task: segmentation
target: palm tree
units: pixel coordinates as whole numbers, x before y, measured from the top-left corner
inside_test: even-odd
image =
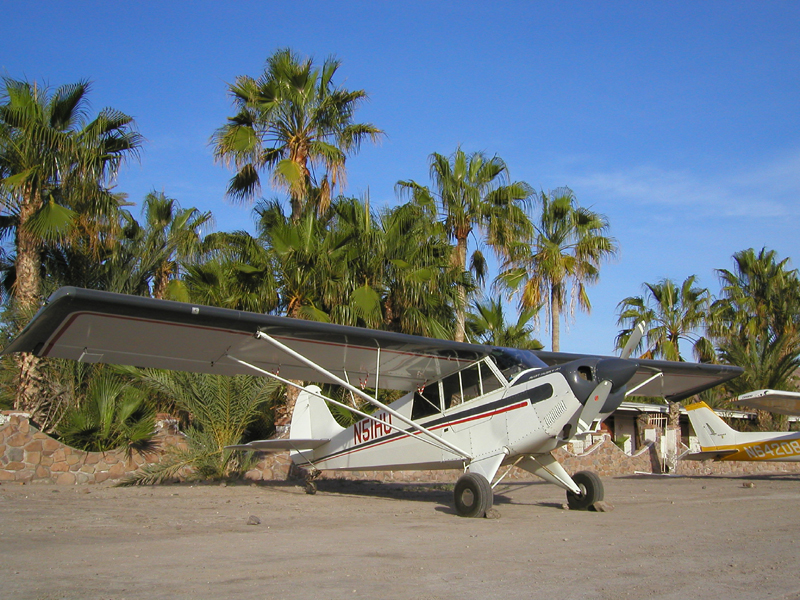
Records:
[[[468,239],[475,229],[481,230],[487,243],[501,256],[508,256],[508,247],[530,232],[531,224],[524,210],[532,194],[530,186],[523,182],[507,182],[509,176],[506,164],[497,156],[489,158],[479,151],[468,155],[459,146],[450,158],[434,152],[430,157],[430,174],[434,187],[434,191],[413,181],[399,181],[396,188],[403,193],[409,193],[417,202],[438,207],[447,233],[457,243],[454,264],[463,270],[467,270],[467,251]],[[455,341],[464,341],[467,292],[466,287],[458,286],[457,292]],[[480,252],[475,252],[472,258],[473,270],[480,280],[485,274],[485,262]]]
[[[435,207],[421,204],[412,201],[386,211],[380,217],[384,251],[382,263],[384,268],[383,327],[393,331],[451,340],[454,334],[455,310],[458,300],[458,290],[463,289],[469,294],[475,289],[473,278],[462,268],[455,264],[454,257],[455,249],[449,244],[449,237],[443,224],[435,219]]]
[[[124,483],[131,484],[151,484],[181,476],[197,479],[221,478],[243,473],[248,463],[241,453],[225,448],[240,443],[250,427],[259,419],[274,400],[279,384],[267,378],[246,376],[229,376],[161,371],[150,369],[126,369],[143,389],[172,400],[178,408],[192,416],[187,432],[188,449],[173,449],[166,460],[146,467]]]
[[[40,257],[43,241],[64,239],[76,231],[93,229],[92,223],[102,223],[105,215],[113,215],[119,205],[119,198],[108,191],[123,160],[138,153],[141,141],[129,116],[110,108],[103,109],[94,120],[86,122],[88,82],[84,81],[50,90],[27,82],[5,78],[0,107],[0,198],[6,217],[3,224],[13,229],[15,236],[15,280],[13,294],[16,308],[26,314],[36,308],[41,290]],[[16,407],[21,410],[32,404],[37,391],[36,357],[23,353],[20,357],[20,381]]]
[[[551,320],[552,351],[559,351],[560,319],[569,298],[570,315],[576,302],[582,310],[589,312],[591,308],[586,286],[598,281],[600,263],[616,255],[618,248],[616,240],[606,235],[609,226],[607,218],[603,215],[578,206],[573,191],[565,187],[546,193],[542,191],[540,195],[542,206],[541,213],[534,227],[533,240],[529,243],[525,240],[514,243],[497,282],[501,287],[520,294],[520,305],[524,310],[543,305]]]
[[[723,269],[717,271],[722,285],[721,300],[715,304],[715,333],[723,337],[734,328],[739,332],[753,338],[766,331],[776,335],[792,335],[800,331],[800,287],[797,270],[788,269],[789,258],[779,260],[776,252],[762,248],[757,255],[753,248],[734,253],[734,271]]]
[[[721,297],[712,307],[709,331],[718,345],[720,360],[743,367],[745,371],[742,375],[726,384],[726,390],[733,395],[764,388],[793,391],[798,389],[797,369],[800,364],[800,282],[797,270],[788,269],[788,259],[780,260],[775,251],[762,248],[757,254],[753,248],[734,253],[734,270],[718,270],[722,286]],[[767,430],[785,427],[785,420],[764,411],[757,411],[758,429]]]
[[[118,376],[114,375],[107,369],[97,369],[89,379],[88,388],[82,401],[71,405],[57,429],[61,439],[65,444],[88,451],[98,451],[103,452],[117,448],[124,448],[129,455],[132,451],[146,452],[154,450],[153,438],[155,431],[155,413],[145,393],[133,387]]]
[[[176,200],[168,197],[162,192],[158,193],[154,191],[145,196],[142,212],[144,219],[144,225],[134,237],[139,245],[139,255],[152,275],[151,293],[153,298],[162,299],[167,295],[167,289],[170,282],[176,281],[180,275],[181,263],[198,255],[201,247],[201,230],[212,222],[212,216],[210,212],[203,213],[194,208],[182,209]]]
[[[543,346],[533,335],[534,328],[529,324],[538,311],[539,307],[522,311],[519,316],[516,323],[510,324],[506,321],[503,305],[500,298],[491,298],[483,302],[474,302],[473,307],[474,312],[467,316],[467,329],[471,338],[480,343],[502,347],[536,350],[541,350]]]
[[[243,231],[211,233],[204,239],[200,258],[186,264],[183,280],[189,298],[195,303],[260,313],[271,313],[276,311],[279,305],[278,284],[276,279],[273,258],[259,239]]]
[[[707,289],[696,286],[697,276],[691,275],[678,287],[671,279],[664,279],[654,284],[644,283],[645,295],[625,298],[618,305],[619,312],[618,325],[628,324],[628,328],[622,330],[616,339],[617,348],[624,348],[635,326],[641,322],[645,323],[645,334],[640,342],[638,350],[645,344],[643,358],[664,358],[668,360],[681,361],[685,360],[681,354],[680,341],[691,343],[694,356],[703,361],[713,360],[713,348],[709,340],[700,333],[705,328],[711,295]]]
[[[280,296],[280,307],[287,317],[321,321],[331,321],[326,306],[326,297],[332,301],[331,295],[338,287],[338,281],[346,276],[346,267],[340,258],[347,252],[346,240],[331,234],[331,224],[335,211],[330,208],[318,218],[313,212],[305,211],[297,221],[286,216],[278,202],[260,204],[257,208],[260,241],[270,255]]]
[[[359,105],[368,98],[364,90],[351,91],[334,85],[333,79],[341,63],[333,57],[326,59],[321,69],[315,68],[312,59],[303,60],[289,49],[281,49],[268,58],[264,73],[257,79],[241,75],[229,88],[238,113],[214,133],[212,139],[216,160],[233,165],[237,170],[228,187],[228,195],[237,200],[250,200],[258,194],[261,186],[259,171],[266,169],[271,173],[274,186],[289,190],[293,220],[299,219],[310,189],[316,186],[320,191],[317,201],[321,210],[326,209],[336,185],[344,184],[346,158],[359,150],[361,143],[368,139],[376,143],[384,132],[369,123],[355,123],[355,113]]]

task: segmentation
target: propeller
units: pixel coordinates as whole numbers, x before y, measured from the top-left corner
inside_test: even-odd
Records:
[[[577,427],[577,433],[581,434],[589,431],[593,422],[599,415],[612,389],[612,382],[608,380],[604,380],[595,388],[587,400],[579,416]]]
[[[600,382],[593,390],[586,400],[584,406],[579,415],[577,426],[577,433],[581,434],[589,431],[593,422],[602,413],[611,412],[617,408],[624,398],[623,392],[627,383],[637,371],[638,365],[637,361],[619,358],[607,358],[597,362],[595,368],[595,376]],[[612,405],[607,406],[609,401]]]
[[[633,329],[630,336],[621,353],[620,358],[627,359],[629,358],[634,350],[639,344],[643,336],[645,328],[645,321],[640,321]]]

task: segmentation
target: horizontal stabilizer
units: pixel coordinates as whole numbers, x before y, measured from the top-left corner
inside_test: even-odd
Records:
[[[227,446],[224,448],[229,449],[255,451],[272,451],[295,450],[306,450],[318,448],[331,440],[325,439],[293,439],[281,439],[259,440],[243,444]]]
[[[694,453],[690,453],[682,456],[682,460],[692,460],[696,461],[711,460],[719,460],[730,455],[735,454],[739,451],[735,449],[730,449],[726,450],[704,451]]]

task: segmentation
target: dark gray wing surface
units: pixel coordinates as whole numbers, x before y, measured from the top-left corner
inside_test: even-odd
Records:
[[[661,397],[676,402],[692,396],[736,377],[744,370],[735,366],[640,359],[632,359],[639,363],[639,368],[627,385],[628,391],[634,390],[630,396]],[[557,365],[585,357],[585,355],[539,351],[535,354],[548,365]]]
[[[265,332],[339,377],[348,378],[353,385],[376,387],[376,375],[381,388],[410,391],[459,369],[498,350],[491,347],[253,313],[68,287],[58,290],[20,335],[2,353],[32,352],[40,356],[165,369],[230,375],[255,373],[250,369],[231,360],[229,355],[289,379],[329,383],[325,377],[264,341],[254,338],[258,330]]]

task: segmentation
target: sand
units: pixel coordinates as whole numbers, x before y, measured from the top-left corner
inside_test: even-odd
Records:
[[[455,516],[449,491],[438,486],[322,481],[317,495],[306,495],[302,487],[289,483],[261,485],[172,485],[130,488],[4,484],[0,486],[0,599],[53,599],[298,598],[390,598],[449,599],[538,598],[569,599],[674,598],[679,599],[800,598],[800,478],[796,474],[752,477],[671,477],[641,476],[603,479],[611,513],[565,511],[563,492],[545,483],[499,485],[494,496],[500,519],[466,519]]]

